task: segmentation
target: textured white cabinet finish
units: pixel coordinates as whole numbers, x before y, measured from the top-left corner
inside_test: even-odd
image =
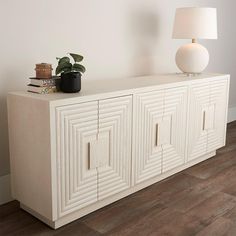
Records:
[[[165,172],[183,164],[185,160],[186,134],[187,108],[187,97],[188,87],[180,87],[176,88],[166,89],[165,92],[163,121],[164,125],[163,130],[166,133],[162,134],[167,138],[163,141],[162,150],[163,148],[163,154],[162,171]]]
[[[132,104],[132,95],[127,97],[122,97],[110,99],[107,99],[99,101],[99,134],[104,141],[103,149],[98,153],[102,158],[97,169],[98,173],[98,199],[101,200],[112,195],[124,190],[130,188],[131,184],[131,146]]]
[[[204,81],[201,83],[192,84],[189,95],[190,104],[189,111],[189,132],[188,155],[188,160],[191,160],[199,157],[205,154],[207,150],[207,132],[205,128],[206,110],[209,105],[209,98],[210,94],[209,87],[209,83],[208,81]]]
[[[58,204],[58,213],[59,217],[63,216],[75,210],[77,210],[97,201],[98,199],[97,187],[98,181],[96,168],[93,168],[92,162],[89,158],[89,150],[91,144],[97,140],[98,128],[98,101],[90,102],[73,105],[62,106],[55,108],[56,112],[56,135],[57,139],[56,146],[57,160]]]
[[[227,108],[228,96],[228,80],[226,77],[219,80],[215,79],[201,83],[193,83],[190,89],[189,130],[188,156],[188,160],[192,160],[198,157],[215,150],[225,145],[225,124],[227,120],[226,112]]]
[[[79,104],[56,107],[56,123],[57,149],[58,203],[58,216],[60,217],[84,207],[130,187],[131,165],[131,127],[132,105],[132,96],[109,99],[99,101],[87,102]]]
[[[169,74],[116,80],[82,81],[82,92],[74,94],[68,94],[58,93],[46,95],[41,95],[24,92],[13,92],[8,94],[9,133],[11,164],[11,176],[13,197],[20,201],[22,208],[34,215],[52,227],[57,228],[78,218],[124,197],[165,178],[215,155],[216,150],[225,145],[225,139],[228,103],[229,75],[209,74],[191,77],[180,75]]]
[[[164,90],[158,90],[145,93],[141,93],[134,96],[134,101],[135,107],[134,114],[137,114],[137,116],[134,120],[134,148],[133,150],[135,159],[134,160],[135,180],[135,184],[141,182],[159,174],[161,174],[162,164],[162,154],[161,139],[160,132],[163,114],[164,99]]]
[[[134,133],[135,145],[134,151],[135,173],[135,184],[151,178],[176,167],[184,163],[185,157],[186,126],[187,104],[187,98],[188,86],[180,86],[182,87],[164,89],[148,92],[138,94],[134,96],[135,102],[135,109],[134,114],[138,114],[134,121],[135,123]]]

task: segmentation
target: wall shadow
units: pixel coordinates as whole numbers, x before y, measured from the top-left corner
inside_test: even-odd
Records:
[[[129,25],[128,23],[129,31],[129,39],[131,48],[133,49],[131,59],[132,57],[131,68],[132,71],[135,76],[154,74],[154,60],[153,58],[155,54],[155,49],[159,33],[158,30],[158,16],[156,12],[152,10],[139,10],[132,12],[129,16]]]

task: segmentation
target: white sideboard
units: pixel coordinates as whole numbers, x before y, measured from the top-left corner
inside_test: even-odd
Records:
[[[217,149],[225,145],[229,87],[230,75],[206,74],[190,77],[180,74],[161,75],[114,80],[82,81],[82,89],[80,93],[68,94],[59,93],[42,95],[25,92],[11,92],[8,96],[8,112],[12,191],[13,197],[20,202],[21,207],[52,227],[57,228],[165,178],[215,155]]]

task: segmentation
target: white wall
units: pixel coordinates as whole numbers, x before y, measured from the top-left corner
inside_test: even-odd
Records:
[[[103,78],[114,79],[139,75],[177,71],[174,60],[175,53],[178,47],[188,41],[171,39],[173,20],[176,7],[191,6],[209,6],[218,8],[219,32],[219,40],[201,42],[208,47],[211,57],[210,64],[208,70],[214,72],[230,73],[232,77],[230,101],[230,106],[236,106],[236,95],[233,91],[236,85],[234,78],[236,71],[234,64],[235,48],[235,25],[236,19],[234,12],[236,5],[234,0],[122,0],[23,0],[19,1],[13,0],[2,1],[0,3],[0,49],[1,62],[0,67],[0,176],[7,175],[9,171],[6,102],[6,95],[8,91],[25,89],[28,77],[34,75],[35,63],[44,62],[53,63],[55,68],[55,56],[62,56],[68,52],[78,52],[85,56],[84,63],[88,70],[83,79],[99,79]]]

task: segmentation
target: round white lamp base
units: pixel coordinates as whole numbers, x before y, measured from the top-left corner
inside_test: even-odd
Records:
[[[202,72],[207,66],[209,62],[209,54],[206,48],[201,45],[197,43],[191,43],[180,47],[177,52],[176,55],[176,63],[179,69],[183,72],[189,74],[198,74]]]

